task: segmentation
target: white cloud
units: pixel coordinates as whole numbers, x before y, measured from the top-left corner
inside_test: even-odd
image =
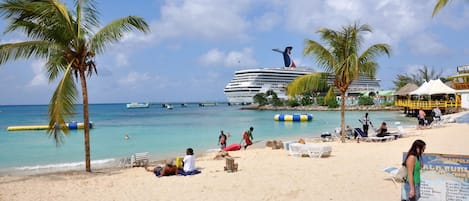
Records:
[[[128,88],[136,88],[145,84],[146,82],[144,81],[147,81],[151,79],[148,73],[142,73],[134,72],[130,72],[127,76],[119,80],[118,81],[121,87]]]
[[[253,19],[253,26],[256,27],[257,30],[262,31],[270,31],[281,22],[281,16],[278,14],[274,12],[268,12],[266,13],[265,13],[261,16]]]
[[[199,56],[199,61],[202,65],[209,66],[217,66],[221,65],[229,67],[251,67],[256,65],[257,63],[253,57],[253,52],[251,48],[245,48],[241,51],[235,51],[225,52],[227,53],[217,50],[219,49],[213,49],[209,51],[205,54],[200,57]]]
[[[45,86],[48,84],[48,80],[46,77],[44,67],[45,69],[45,63],[47,63],[43,60],[37,60],[32,62],[31,68],[34,75],[28,86],[32,87],[36,87]]]
[[[187,0],[175,1],[167,0],[161,8],[161,19],[152,23],[152,29],[158,39],[182,37],[185,38],[196,39],[217,40],[224,39],[228,37],[232,38],[243,39],[247,38],[246,32],[250,24],[244,19],[243,15],[249,7],[249,0],[239,0],[235,1],[227,0]]]
[[[425,34],[423,33],[416,36],[411,40],[410,39],[409,43],[411,47],[411,51],[415,53],[415,54],[432,56],[435,55],[443,55],[449,53],[449,49],[444,45],[441,43],[437,41],[437,37],[431,34]]]
[[[392,46],[396,46],[401,41],[420,33],[427,31],[429,25],[431,20],[430,14],[435,2],[419,2],[403,0],[385,0],[381,1],[369,0],[356,0],[352,1],[344,0],[329,0],[324,3],[320,1],[298,0],[294,3],[286,2],[281,6],[286,7],[285,20],[286,28],[312,36],[317,36],[316,32],[319,28],[323,28],[337,29],[343,26],[358,22],[362,24],[368,24],[373,28],[373,32],[366,41],[373,43],[388,43]]]
[[[117,53],[116,58],[116,60],[117,66],[121,67],[128,66],[129,64],[128,58],[126,53]]]

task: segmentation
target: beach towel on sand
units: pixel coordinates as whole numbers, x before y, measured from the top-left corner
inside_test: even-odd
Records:
[[[179,170],[178,173],[178,175],[186,176],[191,175],[193,175],[201,173],[201,171],[199,170],[194,170],[185,172],[184,170]]]

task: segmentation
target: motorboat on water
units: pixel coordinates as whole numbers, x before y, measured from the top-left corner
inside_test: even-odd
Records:
[[[150,106],[150,104],[148,103],[143,103],[134,102],[126,104],[126,106],[128,109],[143,108],[149,108]]]

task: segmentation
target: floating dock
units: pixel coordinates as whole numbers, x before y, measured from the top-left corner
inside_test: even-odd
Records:
[[[32,130],[44,130],[49,129],[49,126],[47,125],[26,125],[24,126],[11,126],[7,127],[7,130],[10,131],[15,131]],[[66,123],[67,127],[71,130],[82,129],[84,128],[84,123],[80,122],[68,122],[70,123]],[[90,122],[89,125],[90,128],[93,128],[93,122]]]

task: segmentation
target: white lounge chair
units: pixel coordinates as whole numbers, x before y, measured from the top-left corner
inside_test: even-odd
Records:
[[[411,136],[418,135],[415,131],[409,132],[405,129],[404,128],[401,124],[400,126],[400,122],[396,122],[395,125],[396,123],[397,133],[402,137]]]
[[[394,167],[387,167],[383,170],[390,175],[390,178],[394,183],[395,184],[404,182],[404,179],[399,177],[398,175],[399,169],[400,168]]]
[[[390,141],[395,139],[395,136],[386,136],[382,137],[370,136],[366,135],[364,132],[361,128],[356,128],[354,129],[358,134],[357,138],[358,137],[364,140],[364,141],[371,142],[383,142]]]
[[[144,152],[140,153],[136,153],[131,156],[130,165],[130,167],[143,167],[148,165],[149,161],[149,153],[147,152]]]
[[[311,144],[292,143],[289,147],[289,154],[292,156],[298,156],[300,157],[304,155],[308,155],[310,157],[318,157],[318,158],[330,156],[332,151],[332,147],[330,145],[320,144]]]

